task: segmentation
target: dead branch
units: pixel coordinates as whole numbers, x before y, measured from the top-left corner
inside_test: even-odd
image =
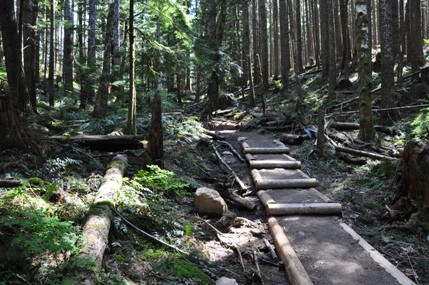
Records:
[[[277,261],[278,259],[278,257],[274,249],[274,248],[269,241],[265,238],[263,240],[265,245],[269,251],[271,255],[272,259]]]
[[[241,162],[245,162],[245,160],[235,149],[231,144],[225,141],[218,141],[219,143],[227,146]]]
[[[212,143],[212,147],[216,155],[221,162],[231,173],[234,177],[237,182],[240,186],[242,191],[247,191],[248,188],[238,176],[235,172],[223,159],[219,153],[214,145]]]
[[[183,251],[176,247],[165,242],[146,232],[142,230],[129,221],[125,218],[118,212],[114,209],[112,208],[113,211],[127,224],[133,228],[140,233],[154,240],[163,245],[176,251],[185,256],[188,256],[189,254]]]

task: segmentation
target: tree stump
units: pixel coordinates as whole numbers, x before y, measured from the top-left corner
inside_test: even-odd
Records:
[[[427,174],[429,171],[429,145],[425,145],[412,141],[407,143],[403,152],[402,169],[402,173],[401,196],[409,198],[413,200],[417,203],[418,208],[429,207],[429,177]]]

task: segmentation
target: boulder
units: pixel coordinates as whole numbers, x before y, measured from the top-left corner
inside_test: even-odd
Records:
[[[222,277],[216,281],[216,285],[238,285],[238,284],[235,279],[231,279],[226,277]]]
[[[201,187],[196,190],[195,202],[196,212],[201,215],[216,216],[222,216],[226,213],[227,209],[227,205],[223,198],[220,195],[218,191],[205,187]]]

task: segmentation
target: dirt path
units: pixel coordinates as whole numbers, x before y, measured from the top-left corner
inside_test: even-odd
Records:
[[[367,251],[360,245],[357,239],[344,230],[345,225],[339,216],[280,216],[276,219],[286,235],[304,267],[314,284],[377,284],[381,285],[404,284],[415,284],[410,280],[386,260],[375,252]],[[233,132],[224,134],[229,142],[238,150],[243,149],[236,139],[240,137],[246,137],[250,147],[273,147],[273,137],[252,132]],[[285,189],[269,190],[274,200],[283,202],[314,202],[321,198],[312,191],[292,191]],[[230,165],[247,184],[254,187],[248,166],[245,167],[238,161],[231,161]],[[266,223],[266,217],[261,204],[255,213],[246,213],[249,219],[254,218]],[[260,269],[272,278],[272,267],[264,268]],[[285,280],[278,283],[268,278],[266,284],[288,284]],[[375,262],[373,257],[374,253],[382,262]],[[389,273],[382,266],[393,272],[396,276]],[[281,277],[277,272],[276,276]],[[270,177],[274,179],[279,177]]]

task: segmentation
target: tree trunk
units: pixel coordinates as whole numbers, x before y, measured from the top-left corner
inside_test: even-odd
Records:
[[[265,4],[266,0],[259,0],[259,17],[260,21],[259,25],[260,37],[261,54],[260,58],[261,62],[262,80],[262,92],[268,90],[269,86],[269,62],[268,39],[267,15],[266,5]]]
[[[38,1],[34,1],[26,0],[22,8],[23,10],[23,36],[24,44],[25,48],[23,52],[24,54],[24,63],[25,77],[27,84],[28,91],[31,105],[33,111],[37,113],[36,102],[37,104],[36,94],[36,90],[37,74],[38,66],[36,63],[36,55],[38,51],[36,50],[37,34],[37,25],[38,5]]]
[[[372,111],[372,101],[371,94],[372,82],[371,51],[369,41],[368,29],[369,29],[368,13],[366,0],[356,0],[356,28],[357,48],[358,70],[358,83],[359,105],[359,123],[360,127],[358,136],[360,140],[367,141],[374,139],[375,133]]]
[[[134,28],[134,0],[130,0],[129,7],[130,7],[129,18],[129,38],[130,42],[129,59],[129,77],[130,83],[129,90],[128,111],[128,115],[127,128],[126,133],[129,134],[136,135],[137,131],[136,120],[136,98],[135,75],[135,61]]]
[[[19,93],[24,91],[20,88],[22,73],[20,41],[18,37],[18,30],[17,21],[14,12],[14,0],[4,0],[0,6],[0,27],[2,36],[8,84],[8,93],[4,96],[0,96],[0,149],[16,148],[28,150],[33,144],[29,135],[28,131],[22,121],[21,114],[18,104]]]
[[[273,8],[272,6],[273,12],[273,34],[274,32],[273,38],[274,44],[273,42],[274,50],[273,55],[273,59],[272,63],[274,67],[274,79],[278,80],[280,75],[279,60],[280,62],[279,53],[279,27],[278,23],[279,19],[278,12],[278,0],[273,0]]]
[[[324,5],[320,5],[320,23],[321,37],[322,49],[321,53],[322,53],[321,57],[322,71],[322,77],[325,81],[329,79],[329,54],[332,52],[330,46],[329,47],[330,42],[329,37],[329,19],[328,15],[329,11],[329,8],[325,0],[323,4]]]
[[[85,74],[85,70],[84,66],[86,62],[84,48],[84,31],[85,29],[83,20],[85,16],[85,4],[80,1],[78,3],[78,27],[77,31],[78,39],[77,43],[78,45],[78,55],[77,80],[80,86],[80,104],[79,109],[85,110],[87,104],[88,98],[86,78]]]
[[[314,32],[314,36],[315,56],[315,62],[318,67],[320,63],[320,32],[319,26],[320,28],[319,21],[319,11],[318,0],[312,0],[311,2],[313,6],[313,14],[314,22],[313,20]]]
[[[162,87],[162,80],[161,73],[159,73],[158,76],[157,90],[154,97],[152,105],[152,111],[150,131],[149,136],[147,148],[153,164],[158,166],[162,169],[164,167],[163,158],[164,151],[163,144],[162,115],[162,99],[161,95]],[[156,33],[157,37],[157,41],[160,42],[160,15],[158,15],[157,22],[157,28]],[[159,62],[160,64],[163,58],[159,58]],[[178,86],[179,84],[179,79],[178,80]]]
[[[252,27],[253,49],[253,66],[254,84],[258,86],[261,82],[261,76],[260,71],[259,62],[257,58],[261,53],[260,43],[259,22],[257,10],[258,10],[258,4],[257,0],[252,0]]]
[[[208,86],[207,94],[208,98],[208,102],[205,110],[202,115],[211,115],[212,112],[218,108],[219,91],[220,80],[218,63],[219,63],[221,59],[221,55],[219,51],[223,41],[224,31],[226,19],[227,5],[228,1],[222,0],[220,4],[220,8],[219,15],[217,15],[216,2],[214,1],[210,4],[209,9],[209,16],[210,18],[209,23],[208,32],[210,36],[211,43],[214,53],[212,61],[215,66],[211,73]]]
[[[335,34],[334,17],[332,7],[332,2],[337,0],[327,0],[326,3],[327,7],[328,27],[329,49],[330,47],[329,58],[329,94],[333,96],[336,85],[336,53],[335,55],[336,47]]]
[[[281,51],[281,77],[283,86],[283,90],[289,90],[289,82],[290,60],[290,54],[289,31],[289,22],[288,11],[286,3],[286,0],[280,0],[280,29]]]
[[[148,141],[148,145],[147,145],[149,156],[151,157],[153,165],[157,165],[163,169],[163,156],[164,152],[163,145],[162,119],[161,92],[162,91],[158,90],[157,91],[153,99],[152,108],[151,124],[150,131]]]
[[[396,21],[396,18],[393,18],[393,9],[391,0],[380,0],[379,9],[381,27],[379,28],[383,31],[380,38],[381,44],[381,108],[392,108],[395,104],[394,91],[393,93],[394,85],[394,71],[395,59],[394,57],[395,47],[393,43],[394,39],[393,28],[393,21]],[[395,120],[395,112],[383,112],[381,114],[381,118],[385,123],[390,119]]]
[[[64,34],[63,63],[64,85],[64,89],[66,96],[73,96],[73,56],[74,42],[73,38],[74,28],[74,22],[73,13],[72,0],[64,0]]]
[[[398,85],[402,86],[403,72],[404,60],[404,56],[406,48],[406,32],[405,23],[404,4],[404,0],[400,0],[399,3],[399,49],[398,62],[397,75],[397,79]]]
[[[407,5],[409,2],[410,8],[410,27],[409,31],[410,39],[410,50],[408,56],[413,73],[414,72],[418,71],[420,67],[425,64],[425,60],[423,54],[423,43],[421,17],[421,5],[419,0],[415,0],[413,1],[407,1]]]
[[[296,65],[297,63],[297,68],[298,74],[301,74],[303,70],[303,62],[302,51],[303,47],[302,40],[302,35],[301,14],[301,0],[295,0],[295,14],[294,12],[295,18],[295,30],[296,36],[294,39],[296,42],[296,52],[295,56],[298,58],[294,61]]]
[[[55,1],[57,0],[50,0],[50,46],[49,51],[50,49],[49,58],[49,73],[48,77],[49,85],[49,104],[51,107],[54,106],[55,96],[55,41]]]
[[[89,26],[88,51],[88,55],[87,62],[90,73],[91,72],[95,71],[96,57],[96,33],[97,11],[97,0],[89,0],[89,18],[88,22]],[[95,93],[93,85],[95,85],[94,81],[89,75],[86,81],[87,103],[93,103],[95,99]]]
[[[109,5],[109,10],[107,20],[106,32],[104,46],[103,68],[102,70],[98,91],[93,112],[93,118],[103,118],[105,115],[107,110],[108,98],[110,91],[111,62],[112,56],[113,38],[114,26],[115,4],[114,2]]]
[[[349,68],[351,57],[351,50],[349,33],[348,18],[348,0],[340,0],[340,8],[341,22],[343,47],[342,52],[342,57],[341,68],[345,76],[348,77],[348,76],[350,72]]]

